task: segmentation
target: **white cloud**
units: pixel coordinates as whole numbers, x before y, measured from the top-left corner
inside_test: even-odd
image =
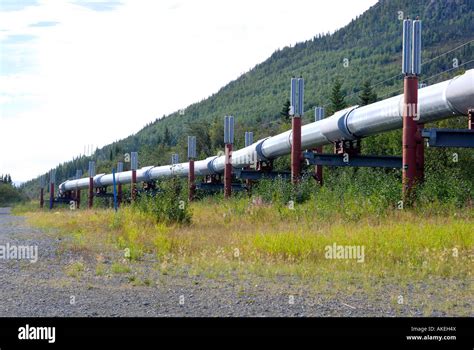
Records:
[[[266,58],[277,49],[308,39],[321,32],[332,31],[342,26],[376,2],[372,0],[357,1],[337,0],[322,3],[303,0],[283,1],[219,1],[215,0],[175,1],[129,0],[109,11],[97,11],[65,1],[49,0],[20,11],[0,13],[0,37],[1,41],[11,35],[34,35],[36,39],[27,43],[30,53],[27,60],[34,63],[34,69],[0,77],[0,113],[3,105],[30,99],[35,101],[31,110],[19,109],[13,118],[0,115],[0,172],[9,172],[15,180],[27,180],[82,152],[85,144],[104,145],[135,132],[156,118],[185,107],[210,95],[224,85]],[[53,26],[30,26],[42,22],[59,22]],[[8,61],[25,59],[19,52],[17,57],[9,57]]]

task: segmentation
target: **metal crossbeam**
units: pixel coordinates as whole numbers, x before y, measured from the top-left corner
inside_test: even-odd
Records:
[[[113,198],[113,193],[101,192],[99,193],[95,193],[94,196],[98,198]]]
[[[279,177],[283,179],[289,179],[291,176],[291,172],[286,171],[280,172],[273,171],[267,172],[258,171],[252,170],[241,170],[237,177],[244,180],[259,180],[264,178],[267,179],[274,179]]]
[[[71,202],[69,201],[74,201],[74,199],[70,197],[55,197],[53,201],[55,202],[53,203],[68,204]]]
[[[338,167],[372,167],[395,168],[402,168],[402,157],[396,156],[383,156],[361,155],[352,155],[345,158],[345,155],[333,154],[319,154],[311,152],[305,152],[304,157],[308,165],[318,165]]]
[[[205,191],[209,191],[213,192],[222,191],[224,190],[224,184],[222,183],[197,183],[196,186],[199,189]],[[237,183],[233,183],[232,186],[232,191],[240,191],[245,190],[245,186],[242,184]]]
[[[464,129],[422,129],[422,137],[428,139],[428,147],[451,147],[470,148],[474,148],[474,130]]]

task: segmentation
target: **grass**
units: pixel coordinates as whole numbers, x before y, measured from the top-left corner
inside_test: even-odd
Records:
[[[115,263],[112,264],[111,269],[112,272],[118,274],[128,273],[132,270],[131,269],[129,266],[115,262]]]
[[[474,212],[470,203],[459,206],[459,200],[431,199],[427,196],[413,209],[397,210],[398,193],[391,194],[391,186],[381,185],[381,194],[373,193],[368,184],[358,189],[341,188],[340,194],[325,188],[315,190],[309,198],[300,202],[292,191],[285,187],[266,196],[263,190],[255,191],[255,197],[237,196],[226,202],[219,195],[202,199],[189,205],[188,212],[192,214],[192,220],[179,223],[166,220],[154,210],[144,210],[139,206],[125,206],[116,213],[111,209],[75,210],[57,207],[54,211],[40,210],[30,204],[14,208],[15,213],[25,215],[29,223],[61,238],[60,250],[75,252],[84,257],[95,257],[95,276],[125,278],[132,287],[148,287],[160,282],[159,275],[184,276],[199,276],[231,283],[236,278],[258,284],[267,282],[286,293],[289,282],[295,296],[300,289],[320,296],[322,301],[337,298],[341,295],[357,295],[393,309],[400,315],[410,315],[420,311],[427,316],[440,311],[450,315],[472,315],[470,296],[473,292],[472,278],[474,247]],[[353,259],[327,259],[325,249],[334,245],[364,247],[363,263]],[[78,278],[85,274],[85,268],[82,262],[68,265],[65,269],[68,276]],[[403,296],[403,304],[398,303],[398,296]],[[292,206],[287,202],[295,198]]]
[[[80,277],[85,270],[85,267],[83,263],[78,261],[79,262],[73,262],[69,264],[65,267],[65,272],[67,276],[71,277],[76,278]]]
[[[55,234],[68,238],[68,249],[98,254],[107,249],[117,252],[120,259],[112,264],[112,273],[130,273],[130,266],[120,263],[125,257],[132,261],[152,258],[158,262],[157,266],[164,274],[185,272],[189,274],[200,274],[216,278],[231,273],[243,276],[251,274],[271,277],[286,275],[321,279],[343,285],[353,279],[391,279],[402,284],[434,277],[471,280],[474,265],[471,257],[474,251],[473,212],[471,208],[458,209],[454,207],[407,210],[388,209],[384,211],[360,210],[369,204],[348,201],[340,210],[316,211],[315,207],[321,204],[310,201],[300,204],[296,204],[294,210],[279,204],[253,204],[249,198],[237,198],[227,202],[212,197],[190,205],[193,215],[192,223],[184,225],[157,222],[153,216],[131,207],[124,207],[117,213],[111,210],[59,210],[52,213],[40,211],[26,213],[30,224],[45,229],[54,229]],[[364,260],[361,264],[354,259],[327,259],[325,253],[327,247],[333,244],[364,247]],[[99,276],[103,271],[95,271]]]
[[[102,276],[106,273],[106,269],[103,263],[99,263],[96,265],[95,274],[97,276]]]

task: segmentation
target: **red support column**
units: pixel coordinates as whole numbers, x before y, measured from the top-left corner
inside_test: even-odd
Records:
[[[43,208],[44,206],[44,189],[42,186],[40,189],[40,208]]]
[[[132,170],[131,188],[131,198],[132,202],[136,200],[136,196],[137,192],[136,187],[136,170]]]
[[[195,182],[195,177],[194,164],[194,160],[190,158],[189,163],[188,182],[189,194],[188,199],[190,202],[194,200],[195,194],[195,187],[196,189]]]
[[[225,158],[224,179],[224,197],[226,198],[230,198],[232,190],[232,144],[229,143],[225,145]]]
[[[417,117],[418,105],[418,76],[410,75],[404,77],[404,97],[403,120],[402,156],[403,168],[402,178],[403,188],[403,196],[409,205],[413,199],[413,187],[416,181],[417,169],[417,150],[416,137],[418,129],[415,119]]]
[[[93,177],[89,177],[89,185],[88,202],[88,207],[90,210],[93,206],[93,199],[94,195],[93,186]]]
[[[300,177],[301,165],[301,117],[296,115],[292,119],[292,133],[291,156],[291,175],[292,181],[295,185],[299,181]]]

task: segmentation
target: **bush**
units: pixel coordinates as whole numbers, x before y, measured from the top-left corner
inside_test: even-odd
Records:
[[[333,169],[325,173],[325,185],[321,188],[311,176],[305,176],[295,188],[290,181],[281,179],[269,180],[264,180],[257,184],[253,193],[261,198],[266,202],[281,206],[286,206],[290,200],[297,204],[301,204],[309,201],[311,207],[316,214],[328,214],[338,211],[344,213],[350,218],[356,219],[360,217],[362,212],[381,214],[388,209],[394,208],[401,197],[401,177],[396,172],[377,169]]]
[[[171,223],[188,224],[191,222],[192,215],[188,205],[186,188],[180,180],[176,179],[160,182],[160,191],[154,195],[146,194],[141,195],[133,205],[138,210],[153,215],[157,222]]]
[[[21,191],[12,185],[11,184],[1,183],[0,181],[0,206],[7,206],[25,201],[27,199],[26,198]]]
[[[472,201],[472,194],[473,186],[472,182],[467,181],[461,177],[459,168],[454,168],[448,169],[444,168],[440,168],[436,171],[426,172],[425,181],[419,189],[418,196],[419,201],[422,206],[431,206],[432,203],[437,203],[442,205],[440,206],[448,206],[461,207]]]
[[[266,179],[262,180],[252,189],[252,193],[262,198],[265,202],[286,206],[291,200],[295,203],[303,203],[311,198],[311,194],[318,190],[313,178],[304,177],[296,187],[288,180],[280,178],[272,179]]]

